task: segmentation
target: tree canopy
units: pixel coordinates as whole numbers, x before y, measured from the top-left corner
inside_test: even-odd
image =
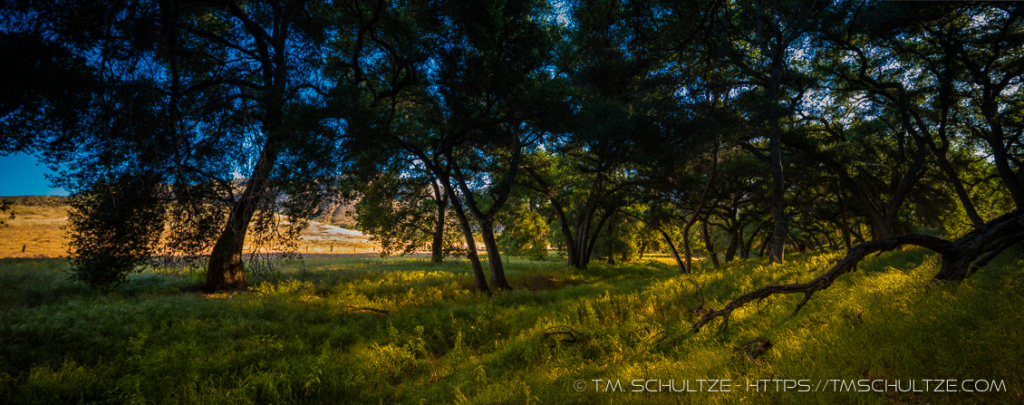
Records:
[[[69,0],[42,5],[24,0],[4,3],[0,38],[5,85],[0,86],[0,152],[39,151],[52,164],[71,162],[56,181],[75,195],[72,252],[78,279],[97,285],[115,283],[155,255],[186,255],[204,260],[207,290],[245,288],[245,257],[275,238],[292,236],[327,200],[360,198],[356,211],[360,226],[383,242],[385,254],[409,253],[429,245],[436,263],[452,252],[469,256],[478,290],[511,289],[502,267],[503,256],[564,251],[567,264],[584,270],[593,257],[636,261],[651,249],[671,252],[683,272],[690,272],[695,253],[713,264],[758,254],[783,264],[787,250],[848,249],[851,255],[815,284],[764,293],[803,292],[807,297],[853,267],[865,254],[913,243],[943,254],[939,280],[960,280],[1024,238],[1024,122],[1020,119],[1024,105],[1024,12],[1014,3],[823,2],[792,0],[714,1],[570,1],[206,0],[121,1],[98,4]],[[486,251],[489,283],[477,250],[478,240]],[[278,233],[281,215],[290,218],[291,233]]]

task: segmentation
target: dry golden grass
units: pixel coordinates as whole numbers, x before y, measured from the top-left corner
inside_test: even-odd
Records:
[[[39,257],[58,257],[66,254],[66,248],[67,236],[63,228],[67,222],[68,206],[37,206],[13,205],[11,211],[15,212],[15,220],[6,220],[7,226],[0,227],[0,258]]]
[[[28,257],[51,258],[66,256],[68,237],[64,228],[67,223],[69,206],[13,205],[12,210],[15,214],[15,219],[6,221],[8,225],[0,227],[0,258],[24,258]],[[299,253],[371,253],[379,251],[379,245],[372,242],[365,236],[347,235],[332,233],[327,226],[315,222],[303,233],[297,244]]]

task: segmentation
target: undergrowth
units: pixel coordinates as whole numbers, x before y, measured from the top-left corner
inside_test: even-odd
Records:
[[[509,260],[505,265],[514,290],[489,296],[470,291],[474,281],[465,260],[436,264],[414,259],[307,259],[302,266],[292,262],[278,282],[264,282],[244,292],[211,295],[182,292],[182,288],[197,281],[198,274],[169,275],[165,269],[148,270],[112,292],[100,294],[66,280],[66,263],[55,259],[0,259],[0,403],[240,403],[583,403],[1023,403],[1024,289],[1021,258],[1000,258],[965,282],[937,286],[929,280],[938,271],[939,257],[921,250],[889,253],[863,261],[859,269],[820,293],[794,318],[789,315],[802,296],[777,296],[735,312],[725,329],[716,322],[695,336],[687,331],[702,313],[695,283],[703,287],[706,307],[719,308],[737,296],[767,284],[804,282],[827,269],[838,253],[796,254],[783,266],[769,266],[759,259],[731,262],[718,269],[704,267],[691,276],[680,276],[671,265],[654,261],[627,265],[594,265],[584,271],[566,268],[561,261]],[[915,380],[921,390],[926,379],[981,379],[1003,381],[1003,392],[837,392],[828,380]],[[729,380],[728,392],[706,392],[711,383],[697,380]],[[664,392],[684,388],[696,391],[702,383],[705,392]],[[764,379],[781,381],[761,384],[752,390],[750,384]]]

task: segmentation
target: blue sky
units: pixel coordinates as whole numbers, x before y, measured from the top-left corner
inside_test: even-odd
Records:
[[[51,195],[68,196],[67,191],[57,188],[51,188],[49,181],[45,178],[45,174],[55,174],[44,165],[38,163],[38,159],[33,155],[20,153],[7,156],[0,156],[0,196],[44,195]]]

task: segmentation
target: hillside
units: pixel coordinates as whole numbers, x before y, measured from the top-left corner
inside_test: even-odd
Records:
[[[6,221],[8,225],[0,227],[0,258],[23,258],[28,257],[49,258],[65,256],[67,252],[67,234],[64,228],[67,224],[69,206],[65,197],[21,196],[23,197],[4,197],[13,201],[11,210],[15,215],[15,219]],[[328,214],[311,222],[309,227],[301,235],[297,244],[300,253],[371,253],[379,250],[378,245],[370,241],[369,237],[359,232],[337,226],[341,224],[355,224],[348,212],[350,206],[336,205],[324,209]]]

